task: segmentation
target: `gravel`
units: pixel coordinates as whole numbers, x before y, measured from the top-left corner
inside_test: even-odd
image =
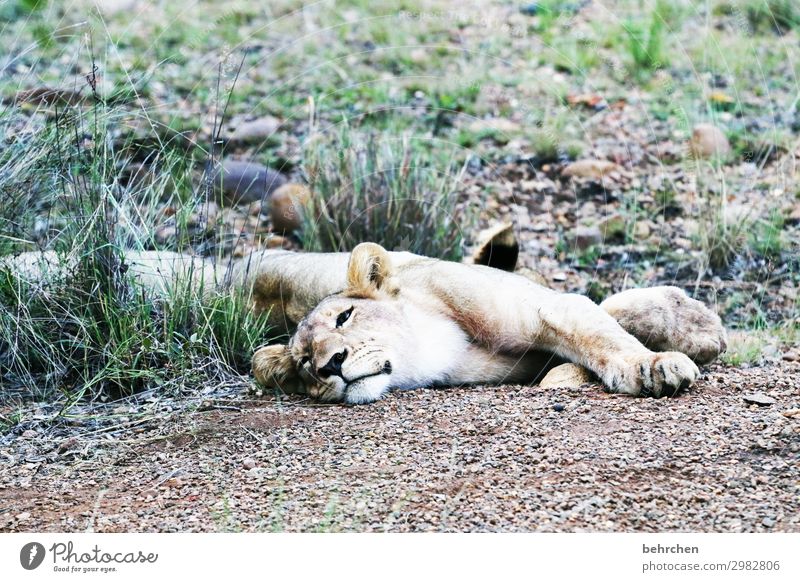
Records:
[[[606,394],[597,386],[569,389],[514,386],[423,390],[392,394],[372,406],[318,405],[302,399],[241,397],[157,420],[119,436],[72,436],[55,441],[22,432],[0,449],[0,531],[541,531],[800,531],[800,418],[790,412],[800,408],[800,364],[783,362],[778,366],[744,369],[711,368],[697,385],[678,398],[655,400]],[[770,406],[748,405],[742,396],[759,391],[776,402]]]

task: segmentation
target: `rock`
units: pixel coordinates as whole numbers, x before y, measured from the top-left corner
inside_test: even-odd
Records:
[[[769,517],[765,517],[762,521],[762,525],[767,528],[772,528],[775,524],[776,523],[775,519]]]
[[[796,418],[800,419],[800,409],[790,409],[782,412],[782,415],[788,418]]]
[[[166,225],[160,227],[155,231],[154,236],[156,242],[161,245],[164,245],[175,241],[177,237],[177,227],[170,225]]]
[[[212,178],[215,193],[221,194],[225,203],[232,205],[267,199],[271,193],[286,183],[285,177],[279,173],[270,169],[263,165],[254,162],[230,160],[226,160],[219,166],[213,171]]]
[[[31,515],[29,512],[24,512],[16,515],[16,519],[21,522],[26,521],[30,519]]]
[[[256,462],[254,459],[248,458],[243,460],[243,466],[247,469],[252,469],[256,467]]]
[[[793,208],[789,210],[787,221],[791,224],[800,224],[800,203],[796,203]]]
[[[210,232],[215,226],[219,217],[220,210],[217,204],[213,202],[209,202],[200,205],[187,219],[186,224],[195,231],[201,231]]]
[[[515,122],[505,118],[490,118],[488,119],[481,119],[473,121],[469,126],[469,130],[474,133],[489,132],[497,132],[503,134],[508,134],[520,132],[520,126]]]
[[[526,267],[520,267],[513,272],[518,275],[522,276],[539,285],[546,287],[548,283],[546,277],[539,272],[533,269]]]
[[[35,431],[30,429],[25,431],[21,434],[21,437],[27,439],[31,438],[35,438],[39,434]]]
[[[585,368],[575,364],[568,363],[557,366],[550,370],[540,382],[539,386],[543,388],[556,388],[577,387],[593,381],[591,373]]]
[[[136,9],[136,5],[138,4],[138,0],[95,0],[94,3],[100,13],[105,16],[113,16],[125,12],[130,12]]]
[[[606,160],[583,159],[571,163],[564,167],[561,174],[566,177],[573,177],[600,180],[608,176],[612,173],[620,171],[621,167],[617,164]]]
[[[236,127],[227,140],[229,145],[234,147],[247,145],[260,144],[272,141],[277,141],[277,131],[283,123],[278,119],[271,116],[266,116],[254,120],[241,122]]]
[[[760,392],[743,395],[743,399],[746,403],[751,404],[756,404],[760,406],[769,406],[775,404],[776,400],[761,392]]]
[[[311,194],[309,190],[305,185],[294,183],[289,183],[279,188],[272,194],[271,201],[271,216],[273,229],[277,232],[285,232],[287,233],[299,230],[302,225],[303,211],[305,204],[309,201]]]
[[[554,404],[552,408],[553,408],[553,410],[557,412],[561,412],[565,410],[565,406],[562,404]]]
[[[711,124],[698,124],[693,130],[689,143],[690,152],[696,157],[705,159],[712,158],[722,158],[726,157],[730,154],[731,148],[729,141],[724,132],[717,127]]]
[[[603,243],[604,238],[603,234],[598,226],[577,226],[571,238],[573,246],[580,250],[584,250]]]
[[[614,213],[603,218],[597,225],[601,233],[604,240],[619,238],[624,237],[627,226],[627,222],[623,216],[618,213]]]
[[[78,91],[49,87],[37,87],[37,88],[20,91],[16,94],[15,99],[18,103],[31,103],[39,106],[68,105],[79,105],[85,101],[85,97]]]
[[[57,449],[58,453],[62,454],[68,451],[77,447],[79,443],[78,439],[73,436],[62,441],[59,445]]]
[[[563,282],[567,280],[567,274],[563,272],[558,272],[551,275],[551,279],[554,281],[559,282]]]
[[[271,249],[292,249],[292,245],[290,240],[281,236],[273,235],[268,238],[265,242],[266,248]]]
[[[651,228],[647,221],[640,221],[636,223],[634,229],[634,235],[637,240],[641,240],[646,239],[651,235]]]

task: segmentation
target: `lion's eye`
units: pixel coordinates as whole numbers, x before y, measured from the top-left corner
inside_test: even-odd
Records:
[[[300,360],[300,366],[303,367],[310,361],[310,357],[306,356],[303,356]]]
[[[350,317],[355,307],[350,307],[349,309],[339,314],[336,320],[336,327],[338,328],[342,326]]]

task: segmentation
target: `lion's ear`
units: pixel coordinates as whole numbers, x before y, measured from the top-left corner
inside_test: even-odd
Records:
[[[373,243],[361,243],[354,248],[351,254],[348,266],[347,279],[347,288],[344,293],[350,297],[373,298],[380,292],[395,296],[399,290],[394,277],[394,272],[389,253],[380,245]]]
[[[305,393],[304,384],[299,376],[287,345],[270,345],[256,351],[252,359],[252,370],[257,383],[268,388],[278,388],[287,393]]]
[[[504,223],[493,226],[479,233],[476,246],[471,258],[474,264],[484,265],[506,271],[513,272],[516,268],[519,252],[519,245],[514,232],[512,224]]]

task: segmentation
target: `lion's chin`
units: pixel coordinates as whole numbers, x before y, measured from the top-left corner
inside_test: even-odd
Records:
[[[354,381],[347,385],[344,391],[343,398],[344,402],[348,404],[364,404],[374,402],[387,392],[390,386],[391,374],[378,374],[380,375],[370,376]]]

